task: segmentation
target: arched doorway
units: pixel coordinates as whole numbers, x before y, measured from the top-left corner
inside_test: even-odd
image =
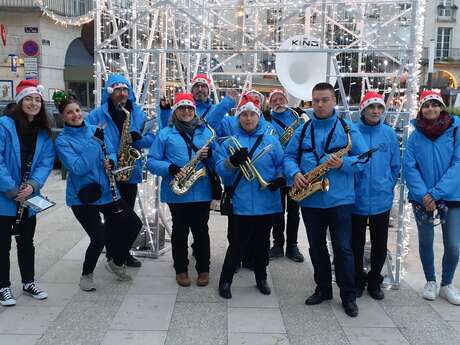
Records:
[[[433,75],[432,87],[435,88],[443,89],[448,88],[453,89],[457,89],[458,84],[457,80],[453,74],[448,71],[444,70],[441,70],[434,72]]]

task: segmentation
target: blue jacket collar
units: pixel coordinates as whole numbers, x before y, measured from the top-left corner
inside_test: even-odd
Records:
[[[334,108],[332,116],[328,118],[323,119],[319,118],[313,112],[313,116],[311,118],[315,127],[329,127],[333,125],[333,124],[337,119],[337,113],[335,109]]]
[[[63,133],[73,136],[80,136],[83,134],[81,133],[86,133],[89,131],[89,127],[87,126],[85,122],[83,122],[83,126],[79,127],[74,127],[65,125],[63,131]]]

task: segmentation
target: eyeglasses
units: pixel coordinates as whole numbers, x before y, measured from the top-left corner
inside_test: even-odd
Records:
[[[448,209],[447,205],[442,201],[438,201],[436,209],[432,212],[428,212],[424,206],[416,204],[414,207],[414,212],[416,217],[416,221],[426,224],[431,224],[435,226],[441,225],[446,223]]]
[[[441,106],[438,102],[434,101],[429,101],[425,102],[422,106],[422,109],[426,109],[430,107],[434,108],[437,107],[441,107]]]

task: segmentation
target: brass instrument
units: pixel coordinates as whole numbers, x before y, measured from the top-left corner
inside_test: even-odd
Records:
[[[257,160],[267,153],[272,149],[272,145],[270,144],[263,149],[257,156],[252,159],[248,157],[247,158],[245,163],[239,166],[243,175],[247,181],[251,181],[255,179],[258,181],[261,189],[265,189],[269,184],[269,183],[265,181],[256,168],[254,164]],[[231,136],[230,138],[234,145],[234,147],[230,146],[228,148],[230,154],[232,155],[238,150],[242,149],[240,142],[235,137]]]
[[[318,191],[328,192],[330,184],[328,179],[323,176],[329,171],[328,162],[326,161],[312,170],[303,175],[307,179],[308,183],[307,188],[299,189],[294,186],[290,188],[289,194],[290,198],[298,202]],[[338,158],[342,158],[351,150],[352,146],[350,131],[348,127],[346,127],[345,130],[347,137],[347,145],[342,149],[336,152],[335,154]]]
[[[297,128],[301,125],[305,123],[305,119],[300,116],[295,110],[289,107],[286,107],[297,117],[296,119],[290,126],[286,127],[286,128],[283,133],[280,137],[280,142],[283,148],[285,148],[289,142]]]
[[[141,158],[141,153],[136,149],[131,146],[130,128],[131,116],[130,112],[119,103],[119,107],[126,113],[126,118],[124,122],[120,139],[120,143],[118,153],[118,172],[116,176],[117,181],[124,182],[128,181],[131,177],[133,171],[135,167],[136,161]]]
[[[206,176],[206,168],[204,167],[196,171],[197,165],[203,160],[196,154],[182,169],[186,176],[179,178],[175,177],[171,180],[170,185],[171,189],[174,193],[178,195],[182,195],[186,193],[193,185],[196,181],[202,177]],[[214,139],[216,138],[216,134],[213,128],[206,123],[206,125],[211,132],[211,136],[202,148],[209,146]]]

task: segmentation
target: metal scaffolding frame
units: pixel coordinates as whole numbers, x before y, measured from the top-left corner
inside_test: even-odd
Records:
[[[95,71],[96,103],[100,102],[101,88],[108,73],[120,72],[131,80],[138,100],[152,117],[156,117],[158,101],[161,96],[174,94],[177,90],[187,90],[192,76],[199,71],[211,75],[217,88],[214,92],[218,98],[229,88],[239,88],[248,83],[261,88],[276,85],[275,54],[282,52],[298,53],[278,48],[284,40],[295,35],[303,35],[320,40],[321,46],[307,50],[311,53],[327,53],[327,79],[336,78],[341,101],[340,110],[348,115],[366,89],[376,89],[387,94],[387,108],[391,110],[394,126],[402,124],[403,149],[408,133],[408,120],[415,111],[414,102],[418,88],[418,65],[423,27],[422,13],[425,0],[392,1],[388,0],[317,0],[306,1],[283,0],[93,0],[96,13],[95,28]],[[398,287],[402,274],[406,220],[405,185],[401,182],[399,190],[399,210],[396,248],[392,255],[395,259],[392,269],[392,285]],[[305,68],[315,68],[306,61]]]

